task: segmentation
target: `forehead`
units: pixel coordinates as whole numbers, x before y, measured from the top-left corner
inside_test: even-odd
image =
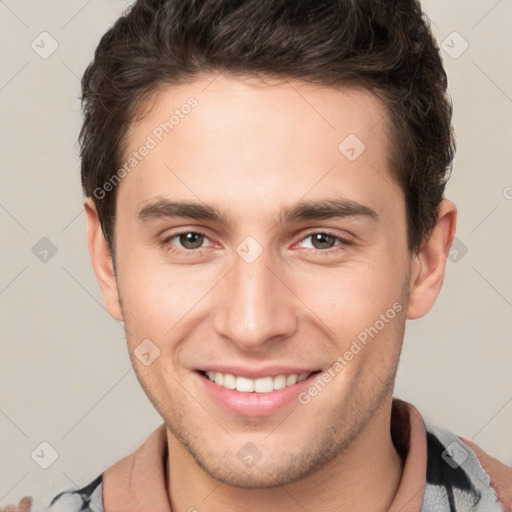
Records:
[[[346,190],[349,199],[364,203],[368,194],[380,197],[381,201],[401,193],[389,169],[388,117],[383,103],[369,91],[352,88],[333,88],[310,84],[297,80],[265,80],[221,75],[202,77],[190,83],[162,87],[150,96],[128,133],[124,164],[145,146],[152,146],[128,173],[119,186],[120,200],[140,206],[160,196],[177,196],[214,203],[222,200],[235,208],[237,204],[246,208],[275,205],[280,209],[284,200],[295,201],[307,195],[311,200],[316,195]]]
[[[129,139],[141,128],[147,131],[153,123],[169,120],[174,112],[180,114],[179,110],[190,110],[185,106],[193,97],[200,109],[194,108],[194,113],[200,112],[199,118],[188,123],[200,122],[202,128],[216,130],[229,129],[228,123],[244,129],[238,133],[240,139],[259,129],[266,133],[278,131],[282,135],[298,131],[294,121],[309,122],[301,125],[303,134],[309,137],[312,130],[320,127],[320,135],[337,131],[337,136],[348,130],[367,140],[374,128],[379,127],[371,136],[373,140],[380,134],[387,135],[389,121],[386,109],[381,100],[367,89],[344,86],[335,88],[294,79],[257,77],[244,75],[237,76],[221,74],[217,76],[203,75],[190,83],[160,86],[148,97],[139,110],[138,120],[130,125]],[[177,124],[174,119],[173,131],[179,132]]]

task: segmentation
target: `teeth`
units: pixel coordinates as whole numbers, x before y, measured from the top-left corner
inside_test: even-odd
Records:
[[[252,379],[247,378],[243,377],[237,377],[236,380],[236,389],[237,391],[246,392],[253,392],[255,387],[255,381]]]
[[[282,389],[286,387],[287,385],[287,380],[286,376],[282,375],[273,378],[273,389],[276,390]]]
[[[286,379],[286,385],[288,386],[292,385],[296,383],[298,379],[298,375],[294,374],[290,375],[288,375]]]
[[[225,374],[218,372],[207,371],[206,374],[209,379],[219,386],[233,390],[235,389],[240,392],[248,392],[267,393],[293,385],[306,379],[312,373],[308,372],[301,374],[281,375],[273,377],[265,377],[257,379],[252,379],[240,376],[235,376],[231,374]]]
[[[236,389],[236,378],[234,375],[230,374],[224,374],[224,377],[223,386],[229,389]]]

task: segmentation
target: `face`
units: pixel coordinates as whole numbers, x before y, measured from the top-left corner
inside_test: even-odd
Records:
[[[226,77],[204,77],[191,84],[163,88],[152,97],[143,116],[131,127],[126,154],[127,170],[117,188],[116,239],[117,286],[120,300],[119,313],[111,303],[110,311],[124,320],[130,354],[139,381],[166,424],[170,437],[180,442],[206,473],[234,486],[254,488],[286,484],[306,475],[341,454],[369,429],[384,404],[389,405],[404,329],[410,261],[407,249],[405,200],[388,167],[387,115],[381,102],[368,92],[317,87],[297,81],[263,83]]]

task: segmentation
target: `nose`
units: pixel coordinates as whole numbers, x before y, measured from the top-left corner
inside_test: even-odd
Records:
[[[213,321],[214,328],[221,337],[227,338],[241,350],[251,352],[268,350],[269,345],[293,335],[298,326],[297,305],[293,291],[288,288],[285,277],[275,261],[273,265],[268,251],[264,251],[253,261],[236,253],[232,270],[226,275],[217,288],[216,304]]]

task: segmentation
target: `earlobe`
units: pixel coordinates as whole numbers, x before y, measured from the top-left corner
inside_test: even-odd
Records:
[[[92,198],[87,198],[84,203],[86,213],[88,229],[88,245],[91,261],[94,271],[102,292],[106,308],[111,315],[119,321],[123,321],[122,311],[120,305],[119,294],[115,272],[111,253],[102,231],[97,211]]]
[[[455,235],[457,211],[454,203],[448,200],[443,200],[439,205],[437,222],[430,236],[413,257],[411,267],[411,274],[409,294],[409,302],[407,312],[407,319],[415,319],[423,317],[431,310],[440,292],[443,283],[447,260],[452,242]]]

